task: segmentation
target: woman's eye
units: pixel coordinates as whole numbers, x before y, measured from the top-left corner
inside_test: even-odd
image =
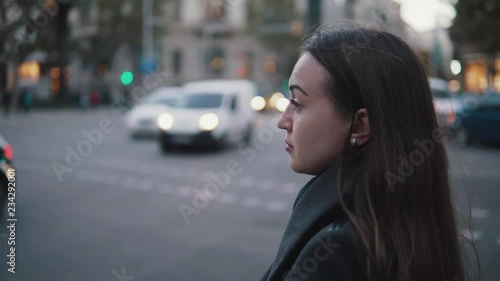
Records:
[[[292,104],[295,108],[296,109],[300,107],[300,106],[299,102],[298,104],[296,100],[292,99],[290,100],[290,104]]]

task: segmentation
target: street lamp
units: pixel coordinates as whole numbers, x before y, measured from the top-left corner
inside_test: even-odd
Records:
[[[454,75],[458,75],[461,71],[461,65],[459,61],[457,60],[452,60],[450,64],[450,67],[451,71]]]

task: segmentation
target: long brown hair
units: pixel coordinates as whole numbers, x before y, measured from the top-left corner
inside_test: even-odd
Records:
[[[447,156],[443,142],[443,134],[439,129],[427,76],[419,58],[405,42],[396,36],[387,32],[360,27],[335,27],[321,29],[305,42],[302,51],[311,53],[331,75],[326,83],[337,110],[352,116],[359,108],[366,108],[369,116],[370,139],[365,145],[352,147],[349,134],[345,141],[345,148],[340,158],[338,168],[338,185],[342,206],[357,230],[367,250],[368,280],[431,281],[467,281],[464,265],[463,256],[450,187]]]

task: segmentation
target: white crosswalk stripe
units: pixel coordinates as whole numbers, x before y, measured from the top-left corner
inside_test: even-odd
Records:
[[[111,174],[106,177],[105,182],[109,185],[117,185],[119,182],[119,177],[113,174]]]
[[[286,205],[285,202],[279,201],[270,201],[272,202],[267,202],[265,205],[265,209],[269,211],[282,211],[286,209]]]
[[[243,202],[243,206],[246,207],[251,207],[249,208],[257,207],[261,205],[261,203],[260,199],[253,197],[248,197],[250,198],[246,198]]]
[[[224,194],[220,194],[216,199],[216,201],[222,203],[226,204],[233,203],[235,200],[235,198],[233,194],[227,193],[222,193]]]
[[[281,192],[286,193],[297,193],[299,188],[298,187],[296,184],[291,183],[287,183],[282,186]]]
[[[126,177],[128,178],[125,178],[122,184],[123,187],[128,188],[133,188],[137,186],[138,182],[139,181],[135,178],[131,177]]]
[[[472,218],[479,219],[485,219],[489,217],[489,211],[485,209],[480,208],[476,208],[472,207],[471,210],[471,214]]]
[[[193,192],[191,187],[189,186],[180,186],[177,190],[177,195],[181,197],[189,197],[193,196]]]
[[[153,181],[149,180],[145,180],[141,181],[139,185],[142,190],[148,191],[153,189]]]
[[[239,184],[242,186],[246,187],[250,187],[255,186],[255,179],[253,177],[245,176],[239,180]]]
[[[104,182],[105,177],[104,176],[103,174],[96,172],[97,173],[93,173],[90,179],[95,182],[98,183]]]
[[[172,185],[167,183],[162,183],[164,184],[160,184],[159,189],[158,187],[159,192],[166,194],[171,194],[175,192],[175,190]]]
[[[260,183],[259,187],[264,190],[269,190],[273,188],[273,182],[270,180],[264,180]]]

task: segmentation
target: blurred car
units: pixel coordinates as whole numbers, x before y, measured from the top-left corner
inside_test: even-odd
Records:
[[[245,141],[249,142],[252,134],[256,112],[251,106],[251,101],[256,95],[257,88],[254,82],[246,80],[206,80],[185,83],[183,94],[169,112],[161,115],[158,119],[158,126],[160,127],[159,140],[162,151],[166,152],[174,145],[187,145],[221,147],[227,144],[235,144]]]
[[[125,123],[131,137],[136,138],[142,136],[154,137],[158,132],[157,118],[163,113],[167,112],[171,106],[175,104],[176,100],[181,96],[182,88],[178,87],[162,87],[164,88],[159,88],[153,91],[148,95],[144,97],[142,101],[131,109],[126,118]]]
[[[463,106],[457,113],[457,119],[453,126],[453,132],[457,141],[466,145],[472,144],[474,142],[490,143],[495,144],[500,144],[500,94],[489,94],[484,96],[474,96],[466,98]]]
[[[438,124],[441,128],[448,129],[454,124],[456,117],[456,112],[459,108],[460,104],[458,99],[453,97],[449,91],[448,86],[448,82],[442,79],[434,77],[429,77],[429,81],[432,95],[437,116],[438,120]]]
[[[11,145],[0,135],[0,173],[1,171],[0,178],[0,219],[4,218],[3,217],[3,212],[7,201],[8,189],[8,173],[9,169],[13,168],[12,164],[13,158],[13,153]]]

